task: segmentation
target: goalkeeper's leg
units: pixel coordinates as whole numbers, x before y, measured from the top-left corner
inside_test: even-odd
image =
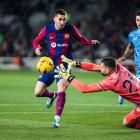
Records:
[[[123,125],[130,128],[140,129],[140,124],[139,120],[140,114],[140,108],[138,105],[134,110],[127,115],[123,120]]]

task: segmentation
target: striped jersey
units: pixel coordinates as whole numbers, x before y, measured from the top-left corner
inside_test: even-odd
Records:
[[[51,24],[44,26],[44,27],[41,31],[37,37],[33,42],[33,45],[35,49],[39,47],[42,40],[46,39],[47,41],[48,54],[47,57],[50,57],[53,61],[55,66],[56,65],[60,65],[62,63],[63,65],[64,61],[63,63],[61,59],[61,55],[63,55],[70,59],[74,59],[72,57],[72,41],[74,37],[78,42],[79,42],[84,45],[92,45],[92,43],[93,42],[89,41],[79,34],[78,31],[74,25],[69,24],[65,24],[63,30],[56,30],[55,28],[55,24]]]

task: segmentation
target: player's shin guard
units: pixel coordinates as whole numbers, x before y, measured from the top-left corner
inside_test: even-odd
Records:
[[[54,92],[52,92],[47,89],[46,89],[40,97],[47,97],[52,98],[54,94]]]
[[[58,97],[56,103],[56,115],[61,116],[61,114],[63,110],[65,103],[66,99],[66,95],[65,92],[58,92]]]

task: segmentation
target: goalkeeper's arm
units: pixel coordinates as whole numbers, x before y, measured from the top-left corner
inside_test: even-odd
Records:
[[[80,64],[80,68],[90,71],[101,71],[101,65],[97,65],[92,63],[87,63],[81,62]]]
[[[86,70],[91,71],[101,71],[101,67],[102,66],[98,65],[91,63],[86,63],[82,62],[74,61],[70,59],[69,59],[63,55],[61,57],[63,62],[67,63],[69,66],[75,67],[79,67]]]
[[[61,65],[56,67],[58,68],[54,71],[58,74],[53,77],[57,78],[59,77],[64,79],[66,80],[73,85],[73,86],[79,90],[84,93],[95,92],[101,91],[103,90],[97,83],[89,84],[91,85],[86,85],[74,79],[75,77],[70,75],[70,73],[71,67],[70,67],[66,70],[63,64],[59,64]]]
[[[101,69],[101,65],[97,65],[92,63],[86,63],[82,62],[72,61],[75,62],[76,66],[75,64],[75,67],[80,67],[78,68],[84,69],[90,71],[99,71],[100,73]]]
[[[70,82],[72,86],[73,86],[83,93],[97,92],[103,91],[103,89],[97,84],[99,83],[95,83],[88,85],[86,85],[74,79]]]

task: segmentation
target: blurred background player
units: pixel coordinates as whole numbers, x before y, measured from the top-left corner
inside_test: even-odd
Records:
[[[55,70],[56,66],[64,63],[61,59],[61,55],[63,55],[69,58],[69,59],[73,59],[72,56],[72,39],[74,38],[79,42],[84,45],[90,45],[94,44],[99,43],[97,40],[93,40],[89,41],[79,34],[75,26],[74,26],[70,24],[66,24],[66,20],[67,14],[63,9],[59,9],[55,11],[54,22],[54,24],[50,24],[45,26],[44,27],[41,31],[37,37],[33,42],[33,45],[35,49],[35,53],[38,55],[41,55],[42,48],[40,46],[41,40],[42,42],[45,38],[47,41],[48,54],[47,56],[51,58],[53,60],[54,64],[54,68]],[[47,102],[46,107],[49,108],[52,106],[54,100],[58,95],[58,98],[56,102],[56,114],[54,118],[54,123],[53,121],[52,126],[57,127],[59,127],[59,123],[61,114],[63,110],[66,98],[66,88],[68,87],[69,83],[69,82],[65,80],[60,78],[56,78],[57,88],[58,86],[58,92],[52,92],[47,89],[54,81],[55,80],[54,75],[56,74],[53,69],[52,73],[46,74],[40,74],[35,89],[35,96],[38,97],[49,97],[48,101]],[[66,69],[67,69],[67,65],[64,65]]]
[[[64,62],[68,63],[70,68],[70,66],[79,67],[86,70],[91,71],[101,71],[102,75],[104,76],[108,76],[107,78],[103,80],[98,83],[94,83],[89,85],[86,85],[74,79],[75,77],[70,75],[70,69],[69,69],[66,71],[62,63],[59,68],[59,66],[57,66],[57,69],[59,70],[54,70],[60,75],[55,75],[56,79],[58,77],[63,78],[69,82],[69,83],[80,91],[84,93],[97,92],[109,90],[111,90],[124,98],[129,101],[134,103],[138,105],[136,108],[123,119],[123,125],[127,127],[132,128],[140,129],[139,117],[140,115],[140,98],[139,94],[140,90],[140,82],[136,77],[120,64],[118,63],[116,63],[115,59],[111,57],[107,57],[101,60],[101,65],[98,65],[90,63],[81,63],[65,58],[67,57],[62,56]]]
[[[118,60],[119,63],[123,61],[134,51],[135,62],[137,66],[137,72],[136,76],[140,81],[140,12],[139,10],[136,14],[136,24],[138,28],[138,29],[135,30],[129,33],[129,38],[128,36],[129,40],[129,43],[122,57],[121,56]],[[118,98],[118,102],[121,104],[123,104],[124,98],[120,96]],[[137,106],[135,103],[135,107]]]

